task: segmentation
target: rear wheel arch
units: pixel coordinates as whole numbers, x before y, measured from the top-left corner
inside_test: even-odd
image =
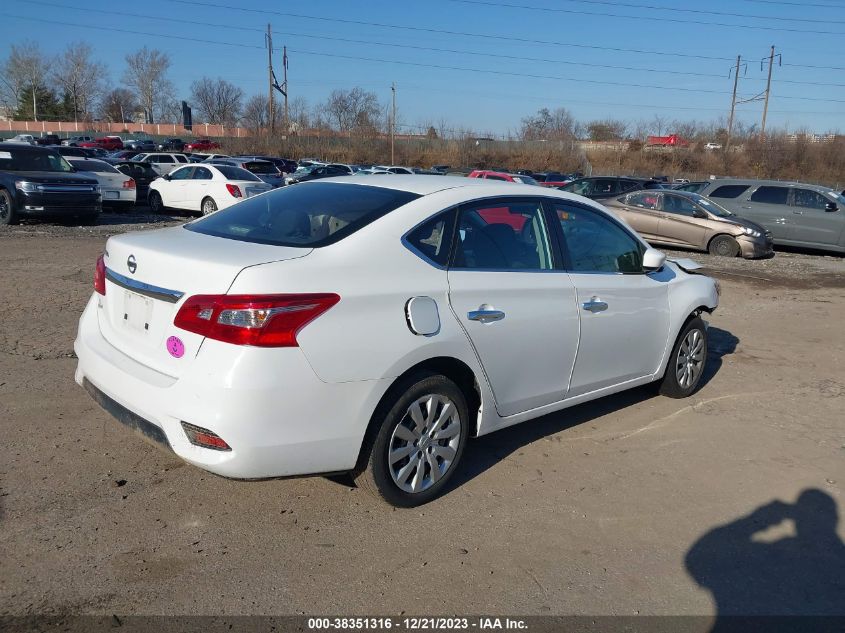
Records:
[[[381,426],[382,419],[395,401],[409,386],[409,384],[427,376],[442,375],[456,384],[465,397],[470,418],[468,422],[471,436],[477,434],[478,414],[481,403],[481,394],[478,380],[473,370],[464,362],[452,357],[434,357],[418,363],[408,369],[396,378],[380,399],[368,423],[356,462],[354,472],[360,472],[365,468],[371,448]]]

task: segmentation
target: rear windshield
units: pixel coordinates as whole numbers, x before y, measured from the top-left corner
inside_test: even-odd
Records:
[[[279,172],[277,167],[272,162],[249,162],[243,164],[244,168],[255,174],[274,175],[278,175]]]
[[[213,165],[226,178],[230,180],[250,181],[261,182],[259,178],[258,178],[248,171],[239,167],[223,165]]]
[[[66,160],[57,153],[46,151],[36,151],[24,149],[5,149],[0,151],[0,170],[7,171],[32,171],[55,172],[73,172],[74,170]]]
[[[70,162],[77,171],[81,171],[105,173],[118,173],[116,169],[110,165],[102,161],[96,160],[74,160]]]
[[[327,183],[313,182],[284,187],[263,195],[251,198],[186,225],[186,229],[208,235],[263,244],[300,247],[320,247],[337,242],[386,214],[420,197],[416,194],[387,188],[340,183]]]

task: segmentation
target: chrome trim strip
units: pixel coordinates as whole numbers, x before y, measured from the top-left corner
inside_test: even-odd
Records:
[[[119,274],[108,268],[106,270],[106,279],[117,285],[134,292],[170,303],[176,303],[184,296],[184,292],[163,288],[135,280]]]
[[[41,193],[92,193],[96,192],[96,185],[64,185],[36,184],[36,190]]]

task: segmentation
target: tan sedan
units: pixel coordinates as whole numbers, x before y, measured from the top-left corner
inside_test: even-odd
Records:
[[[712,254],[733,257],[740,255],[745,258],[771,257],[773,253],[771,233],[759,225],[733,214],[706,197],[691,192],[672,190],[646,190],[631,192],[618,198],[602,201],[610,210],[628,223],[647,241],[652,244],[708,251]]]

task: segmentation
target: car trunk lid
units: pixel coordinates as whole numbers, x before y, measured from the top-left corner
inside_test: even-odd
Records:
[[[178,377],[199,349],[204,337],[174,327],[173,321],[184,300],[193,295],[225,294],[241,271],[251,266],[306,256],[312,249],[264,245],[211,236],[186,230],[181,226],[161,230],[131,233],[113,237],[108,240],[104,257],[106,269],[106,295],[100,298],[98,316],[101,333],[113,346],[140,363],[173,377]]]

